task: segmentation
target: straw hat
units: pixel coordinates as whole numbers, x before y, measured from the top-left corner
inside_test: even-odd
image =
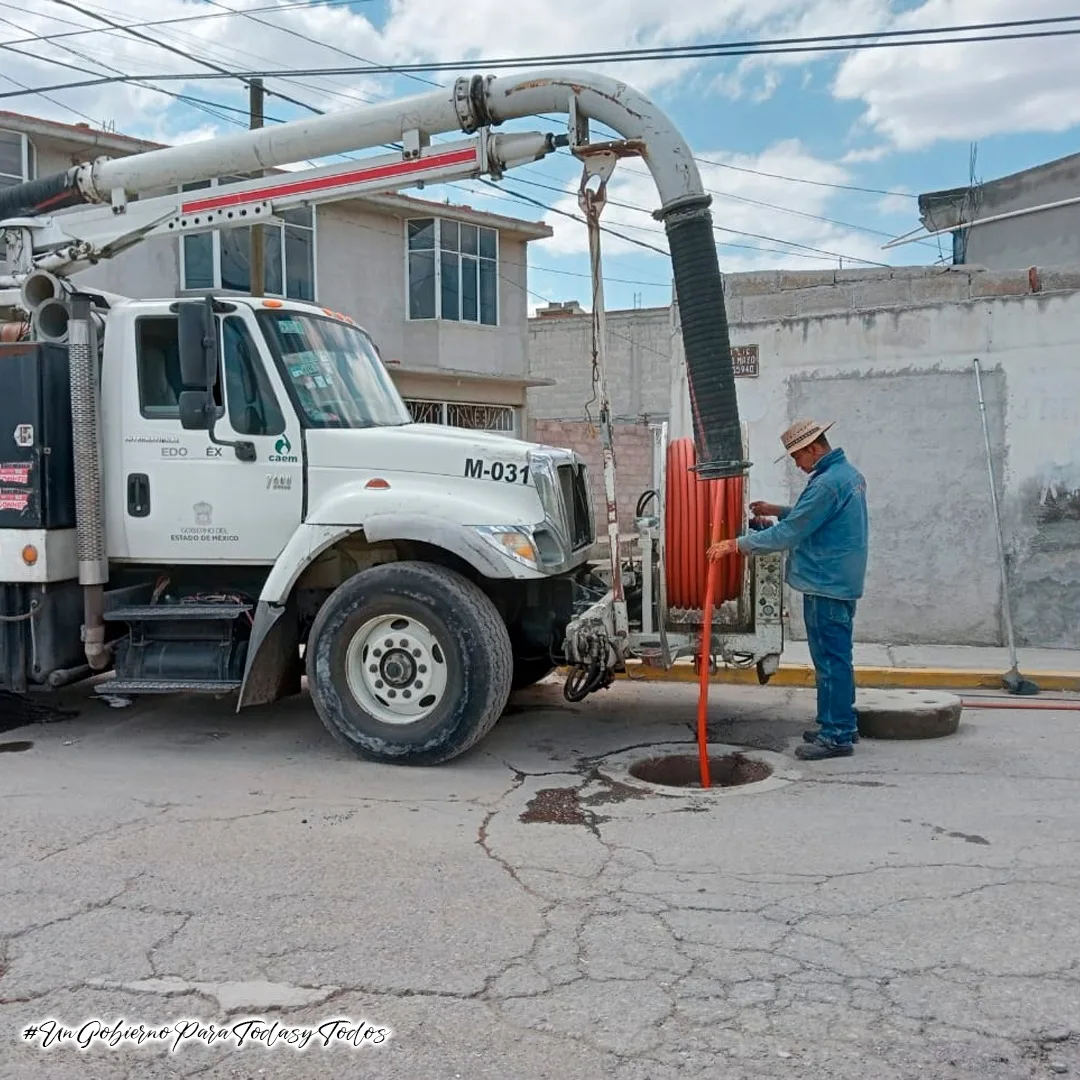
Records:
[[[824,424],[811,420],[805,419],[797,421],[782,434],[781,439],[786,452],[776,459],[777,463],[786,457],[811,444],[834,425],[835,420]]]

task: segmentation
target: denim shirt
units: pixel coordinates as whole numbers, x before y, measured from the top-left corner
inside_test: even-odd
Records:
[[[747,555],[790,550],[785,576],[788,584],[799,592],[847,600],[859,600],[863,594],[868,551],[868,527],[865,478],[847,460],[842,449],[836,447],[819,460],[794,507],[782,507],[777,525],[739,538],[739,549]]]

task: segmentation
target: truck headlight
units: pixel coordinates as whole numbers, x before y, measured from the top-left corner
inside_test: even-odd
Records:
[[[529,532],[513,526],[476,526],[476,531],[490,544],[504,554],[532,568],[538,568],[539,558],[535,544]]]

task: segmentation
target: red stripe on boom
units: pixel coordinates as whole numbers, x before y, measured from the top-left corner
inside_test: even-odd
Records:
[[[222,208],[239,206],[287,195],[321,191],[360,182],[414,174],[438,167],[476,162],[478,155],[478,147],[470,147],[457,151],[416,159],[310,179],[276,184],[261,188],[209,197],[182,204],[181,213],[187,215]]]

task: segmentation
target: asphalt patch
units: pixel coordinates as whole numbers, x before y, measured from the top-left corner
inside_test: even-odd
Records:
[[[542,789],[529,801],[519,820],[524,823],[548,823],[570,825],[587,825],[591,822],[580,805],[578,790],[571,787]]]
[[[52,723],[74,718],[79,715],[77,710],[33,700],[29,695],[15,693],[8,691],[0,691],[0,734],[9,731],[36,723]]]

